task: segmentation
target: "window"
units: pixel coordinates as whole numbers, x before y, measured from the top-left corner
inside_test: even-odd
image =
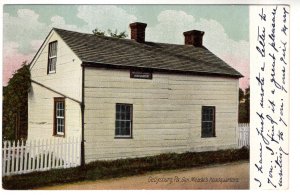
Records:
[[[202,130],[201,137],[205,138],[206,137],[215,137],[215,107],[213,106],[202,106]]]
[[[57,54],[57,41],[53,41],[55,42],[51,42],[49,43],[48,54],[48,74],[50,73],[54,73],[56,72],[56,68]]]
[[[54,98],[54,135],[62,135],[62,137],[65,133],[65,99],[63,98]]]
[[[130,104],[116,104],[116,112],[115,131],[115,137],[120,138],[118,137],[125,138],[131,138],[132,136],[132,114],[133,106]]]

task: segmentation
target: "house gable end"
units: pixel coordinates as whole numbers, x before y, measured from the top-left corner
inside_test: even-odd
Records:
[[[82,61],[78,57],[54,29],[53,29],[48,35],[42,45],[33,59],[30,65],[31,77],[32,80],[72,98],[81,101],[81,94],[82,66],[81,68]],[[55,71],[49,71],[49,43],[54,43],[52,42],[57,42],[56,48],[57,52],[55,62]]]
[[[55,30],[55,28],[53,28],[48,34],[44,40],[42,44],[34,56],[30,63],[30,70],[35,66],[36,62],[39,58],[42,52],[47,52],[50,41],[53,36],[53,35],[57,35],[59,37],[60,41],[61,42],[62,42],[66,45],[68,49],[72,51],[75,56],[81,61],[77,54],[73,51],[71,47],[69,47],[69,46],[63,39]]]

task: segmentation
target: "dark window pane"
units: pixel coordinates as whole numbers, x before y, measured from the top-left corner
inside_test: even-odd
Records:
[[[121,125],[121,135],[126,135],[125,132],[125,122],[122,122]]]
[[[121,111],[121,106],[117,104],[116,107],[116,111],[119,112]]]
[[[126,115],[126,120],[131,120],[130,117],[130,112],[127,112]]]
[[[121,121],[121,125],[122,131],[126,126],[126,122],[125,121]]]
[[[56,61],[56,57],[54,58],[52,58],[51,61],[52,69],[55,70]]]
[[[123,113],[122,111],[121,116],[121,120],[125,120],[126,113],[125,112]]]
[[[126,121],[126,128],[130,129],[128,128],[130,128],[130,124],[131,122],[130,121]]]
[[[213,112],[212,108],[209,108],[209,111],[208,120],[211,121],[213,120]]]
[[[203,125],[203,136],[205,137],[209,137],[213,136],[212,126],[211,122],[204,122]]]
[[[124,135],[130,135],[130,129],[128,128],[127,127],[124,131]]]
[[[49,57],[52,57],[57,55],[57,42],[53,42],[49,43]]]
[[[124,105],[122,105],[121,108],[121,112],[125,112],[127,110],[125,108],[127,107]]]
[[[209,115],[205,114],[203,116],[203,121],[207,121],[208,120],[208,116]]]

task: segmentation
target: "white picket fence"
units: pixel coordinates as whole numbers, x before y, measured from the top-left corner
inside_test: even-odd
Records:
[[[64,168],[75,167],[80,165],[80,139],[78,138],[72,137],[70,138],[44,139],[37,140],[21,141],[4,141],[2,145],[2,176],[6,176],[11,175],[27,173],[35,171],[44,171],[52,169],[60,168]]]
[[[238,147],[248,146],[249,148],[250,144],[249,140],[250,136],[250,127],[249,123],[239,123],[238,126],[238,131],[239,135],[238,140]]]

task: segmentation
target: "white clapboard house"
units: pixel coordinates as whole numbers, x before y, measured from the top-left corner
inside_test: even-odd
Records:
[[[195,30],[184,32],[185,44],[181,45],[150,42],[145,41],[145,30],[147,25],[143,23],[131,23],[131,39],[120,39],[53,28],[32,61],[30,67],[31,71],[32,87],[28,97],[28,114],[29,120],[28,129],[28,139],[65,139],[76,136],[82,139],[81,147],[82,163],[86,163],[97,160],[140,157],[172,152],[180,153],[190,151],[196,152],[232,148],[237,148],[238,103],[239,79],[242,75],[204,47],[202,43],[204,32]]]

